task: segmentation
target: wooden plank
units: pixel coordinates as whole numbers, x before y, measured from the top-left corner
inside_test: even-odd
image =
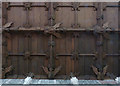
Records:
[[[18,37],[19,35],[18,44],[19,44],[18,47],[18,52],[20,53],[24,53],[25,51],[24,52],[25,48],[24,50],[25,46],[24,35],[24,33],[20,34],[19,32]],[[24,68],[26,64],[26,61],[24,60],[24,56],[20,56],[16,58],[19,58],[19,62],[18,60],[19,64],[19,74],[21,75],[26,74],[25,70],[27,69]]]
[[[23,7],[19,7],[19,11],[17,7],[11,7],[10,10],[7,10],[8,14],[8,21],[6,22],[13,22],[14,23],[14,27],[23,26],[25,23],[26,15],[25,17],[26,12],[25,14],[26,10],[25,12]]]
[[[14,34],[13,36],[12,34],[12,52],[14,53],[18,53],[18,35]],[[13,56],[11,57],[12,61],[12,64],[14,68],[13,74],[18,74],[18,67],[19,69],[18,64],[18,57],[17,56]]]
[[[7,40],[7,46],[8,52],[11,52],[12,48],[11,45],[12,47],[11,43],[12,41],[12,36],[10,35]],[[8,66],[12,65],[11,62],[11,58],[10,56],[7,60]]]
[[[106,14],[105,19],[106,17],[106,22],[109,22],[109,27],[116,29],[118,29],[118,23],[119,25],[118,18],[118,14],[119,16],[118,12],[118,8],[116,7],[117,8],[108,7],[110,8],[106,8]],[[117,1],[115,4],[115,2],[111,3],[109,2],[106,4],[111,5],[118,5]],[[114,20],[114,21],[113,22],[113,20]]]
[[[62,23],[62,26],[65,27],[72,27],[70,26],[74,23],[73,19],[74,21],[74,11],[71,11],[71,8],[59,8],[57,12],[56,10],[56,17],[55,22],[57,23],[61,22],[59,23]],[[65,5],[63,4],[67,4],[71,5],[71,3],[66,3],[68,2],[64,3],[59,3],[61,4]]]
[[[4,63],[6,63],[6,59],[5,55],[6,51],[6,47],[4,43],[5,43],[6,39],[4,35],[6,34],[3,34],[2,41],[3,45],[2,43],[2,57],[3,55],[2,62],[2,66],[3,66],[7,65]]]
[[[75,45],[76,47],[75,42],[74,36],[73,38],[71,34],[67,35],[70,37],[71,41],[71,52],[75,50]],[[73,58],[71,61],[71,70],[74,74],[76,71],[75,69],[77,65],[74,65],[79,61],[75,61]]]
[[[65,42],[66,49],[66,53],[71,53],[72,51],[71,45],[72,41],[69,34],[66,34],[66,39],[65,40],[66,44]],[[71,65],[72,67],[71,62],[71,57],[70,56],[66,56],[66,70],[67,74],[70,74],[72,72]]]
[[[84,54],[88,54],[92,55],[99,47],[96,46],[96,38],[98,39],[94,34],[93,36],[94,30],[93,26],[97,24],[96,17],[97,16],[103,12],[99,11],[97,14],[95,10],[94,12],[94,7],[86,7],[90,5],[93,6],[93,3],[87,2],[89,3],[84,2],[86,3],[81,2],[79,7],[80,11],[74,12],[76,11],[72,11],[73,6],[70,2],[62,3],[60,2],[61,6],[60,6],[57,11],[54,6],[54,10],[53,10],[52,6],[48,9],[51,9],[51,12],[46,11],[45,3],[44,2],[34,3],[32,3],[33,5],[29,11],[29,21],[28,21],[32,27],[28,28],[23,27],[27,20],[26,17],[26,12],[24,9],[23,11],[24,7],[23,3],[17,3],[13,2],[11,3],[15,6],[9,8],[11,9],[9,10],[5,10],[7,9],[3,8],[3,15],[4,13],[5,17],[3,17],[3,25],[8,22],[13,22],[13,24],[11,28],[10,27],[11,34],[12,32],[10,39],[7,39],[7,44],[8,44],[7,48],[11,53],[15,53],[18,54],[23,53],[23,56],[16,55],[16,56],[12,55],[8,57],[11,59],[7,59],[7,65],[11,65],[12,64],[15,68],[13,74],[18,74],[20,75],[25,74],[28,72],[32,72],[36,75],[43,76],[41,75],[46,75],[42,68],[42,66],[50,67],[49,66],[49,59],[51,58],[46,59],[46,56],[34,56],[33,54],[37,54],[40,53],[44,54],[49,52],[49,38],[50,34],[44,34],[44,29],[48,28],[47,25],[51,25],[55,22],[56,23],[62,23],[61,28],[58,28],[54,31],[58,32],[57,31],[61,33],[62,37],[63,38],[59,39],[55,37],[52,39],[55,41],[55,45],[53,49],[54,51],[54,56],[56,56],[56,54],[72,54],[72,51],[78,50],[80,54],[79,59],[77,60],[73,60],[70,55],[66,56],[58,56],[58,59],[54,59],[55,61],[55,68],[62,64],[62,67],[60,71],[56,77],[64,75],[69,75],[70,73],[71,72],[76,73],[80,72],[80,75],[93,75],[94,73],[92,69],[91,70],[91,66],[93,63],[93,56],[89,56]],[[116,30],[107,30],[107,33],[111,34],[110,35],[110,40],[105,41],[108,42],[98,50],[100,50],[100,52],[98,53],[105,52],[108,54],[119,54],[119,38],[118,36],[120,31],[117,29],[119,28],[118,21],[118,9],[117,7],[113,7],[107,6],[106,10],[103,11],[104,15],[103,21],[102,23],[106,22],[110,22],[110,27],[114,28]],[[119,56],[107,56],[104,61],[105,63],[109,65],[108,70],[108,72],[118,75],[120,70],[118,67],[119,67]],[[77,23],[77,19],[75,20],[74,21],[75,15],[75,13],[78,13],[78,16],[76,15],[78,17],[78,23],[82,26],[79,28],[74,28],[70,26],[75,23]],[[24,53],[28,51],[32,53],[33,53],[31,57],[33,59],[31,60],[24,60]],[[73,33],[76,32],[80,34],[80,37],[76,39],[72,37],[72,33]],[[118,5],[118,3],[107,3],[107,5]],[[3,64],[6,64],[6,59],[7,58],[3,57]],[[49,16],[52,19],[48,19],[48,14],[49,14]],[[8,31],[10,31],[6,28],[2,28]],[[3,49],[3,55],[6,50]],[[20,29],[16,27],[21,26]],[[41,4],[43,6],[37,6]],[[63,4],[65,6],[61,7]],[[80,7],[82,6],[87,6],[85,7]],[[54,11],[55,9],[55,14],[54,16]],[[29,37],[30,34],[32,38]],[[8,14],[8,18],[7,20],[7,16]],[[53,19],[52,18],[55,18],[55,20]],[[36,8],[35,6],[37,4]],[[55,6],[56,4],[53,5]],[[64,32],[65,29],[65,34]],[[4,41],[4,36],[3,39]],[[84,55],[86,56],[81,56]]]
[[[78,70],[82,76],[83,75],[85,74],[85,63],[83,62],[85,62],[84,58],[86,57],[82,56],[78,58],[80,59],[78,59],[79,61],[79,65],[78,63],[79,66]],[[84,34],[83,33],[79,33],[81,34],[79,40],[79,47],[78,45],[79,51],[80,53],[84,53],[85,49],[84,46],[85,48],[84,43]]]
[[[37,34],[37,41],[38,39],[37,44],[37,52],[40,53],[45,53],[43,50],[43,48],[44,40],[42,40],[43,38],[42,32],[41,34]],[[47,57],[43,56],[39,56],[41,57],[36,57],[38,58],[37,63],[37,64],[39,67],[37,74],[38,72],[39,76],[40,74],[44,74],[44,72],[41,66],[45,65],[44,64],[45,58]]]
[[[24,34],[24,50],[25,52],[23,53],[28,52],[29,48],[29,44],[28,41],[29,43],[29,38],[27,37],[28,33]],[[28,68],[28,59],[24,59],[25,62],[24,67],[24,72],[27,73],[28,73],[29,69]],[[23,56],[24,58],[26,57],[24,56]]]
[[[2,25],[3,25],[7,23],[7,19],[8,15],[7,14],[6,3],[2,2]]]
[[[31,26],[42,26],[42,27],[46,25],[47,25],[47,23],[48,19],[46,15],[47,15],[48,11],[47,12],[45,7],[31,7],[31,11],[29,11],[29,15],[30,13],[29,17],[30,15],[29,19]],[[42,3],[38,3],[36,4],[40,4]],[[44,2],[43,4],[45,4]],[[34,4],[34,3],[33,2],[33,4]]]
[[[29,68],[30,66],[30,71],[36,75],[37,74],[38,76],[38,69],[39,67],[38,62],[40,59],[40,57],[36,56],[32,56],[30,57],[33,59],[29,60],[29,66],[30,64]],[[32,32],[32,36],[31,40],[32,46],[30,47],[32,47],[31,51],[32,49],[31,53],[35,53],[33,54],[37,53],[37,48],[38,44],[37,43],[38,39],[37,38],[37,34],[33,33]]]
[[[56,48],[56,54],[59,54],[59,53],[65,53],[65,50],[66,50],[66,46],[65,46],[65,37],[67,36],[64,33],[63,38],[60,39],[57,38],[55,39],[55,48]],[[65,75],[66,74],[66,57],[65,56],[58,56],[58,61],[59,61],[59,64],[58,65],[61,65],[62,67],[59,73],[58,73],[59,75]],[[57,64],[57,63],[56,64]]]
[[[119,46],[118,42],[119,38],[118,40],[118,34],[111,34],[110,37],[110,41],[107,41],[107,53],[119,53]],[[116,75],[117,75],[119,71],[117,70],[119,70],[118,65],[119,61],[118,58],[120,57],[116,56],[110,56],[105,58],[109,58],[107,59],[106,59],[108,66],[109,64],[108,71],[109,72],[110,72]]]
[[[96,16],[95,18],[96,14],[96,11],[94,11],[94,8],[86,8],[82,7],[81,7],[79,12],[78,10],[78,23],[79,23],[81,27],[91,27],[96,24]],[[94,3],[80,3],[80,5],[84,4],[85,5],[89,5]]]

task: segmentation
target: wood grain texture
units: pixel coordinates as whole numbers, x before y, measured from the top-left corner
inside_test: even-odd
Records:
[[[90,2],[90,3],[85,2],[85,3],[81,2],[80,5],[79,10],[74,11],[71,9],[77,9],[69,2],[60,2],[57,4],[41,2],[42,3],[32,2],[32,3],[29,10],[28,11],[24,10],[25,7],[23,3],[11,2],[9,8],[11,9],[6,9],[7,6],[6,3],[3,3],[3,25],[4,25],[9,22],[13,22],[13,23],[12,27],[16,28],[16,30],[14,31],[10,31],[10,35],[7,39],[5,36],[6,32],[4,30],[3,37],[3,41],[5,41],[6,39],[7,45],[7,50],[5,50],[5,46],[3,46],[3,65],[7,65],[8,66],[13,65],[14,69],[11,75],[15,75],[23,76],[30,72],[34,73],[38,78],[46,78],[46,74],[42,67],[43,66],[48,67],[49,69],[50,63],[50,46],[52,44],[53,46],[53,54],[55,62],[55,68],[59,67],[60,65],[62,66],[60,70],[56,75],[55,78],[66,78],[62,76],[68,75],[67,76],[69,77],[70,73],[76,74],[80,73],[77,77],[81,76],[90,75],[94,75],[94,73],[91,67],[94,64],[95,60],[93,59],[95,56],[90,54],[95,54],[98,49],[98,54],[100,54],[100,56],[96,56],[96,58],[102,58],[101,52],[104,52],[106,54],[120,54],[120,47],[119,49],[120,43],[120,34],[117,30],[119,25],[119,17],[118,19],[119,14],[118,7],[106,7],[106,10],[102,11],[103,15],[102,23],[109,22],[109,27],[116,30],[114,33],[114,31],[106,32],[108,33],[110,38],[109,39],[105,39],[105,38],[102,34],[103,40],[103,46],[99,46],[99,38],[98,36],[103,33],[98,33],[93,30],[89,31],[87,30],[90,28],[94,29],[94,28],[97,23],[96,17],[98,16],[97,14],[97,10],[95,10],[94,3]],[[116,55],[110,55],[112,56],[107,55],[103,60],[102,64],[106,63],[105,64],[109,65],[107,71],[114,74],[115,75],[120,75],[120,70],[119,65],[120,67],[119,59],[120,61],[120,55],[114,56]],[[53,35],[53,43],[50,44],[50,33],[44,33],[44,31],[42,30],[54,28],[48,26],[53,24],[57,24],[58,23],[63,23],[59,26],[64,30],[64,28],[66,28],[75,29],[76,31],[57,31],[53,31],[61,34],[62,38],[57,38],[57,37]],[[24,27],[27,21],[28,21],[32,29],[33,30],[23,30],[26,29],[30,29],[29,27],[25,28],[19,32],[17,32],[17,28],[18,27]],[[80,28],[85,28],[84,30],[78,31],[77,32],[77,28],[72,27],[72,25],[77,22],[79,25],[80,23]],[[114,5],[118,6],[118,3],[107,3],[104,5],[114,6]],[[74,57],[73,58],[75,50],[79,54],[78,58]],[[35,31],[34,27],[40,27],[43,29],[39,31]],[[4,54],[8,51],[9,52],[8,54],[13,53],[7,57],[9,58],[6,58]],[[31,55],[28,55],[27,59],[25,59],[25,54],[26,52]],[[28,13],[29,15],[28,19],[27,20]],[[75,18],[74,20],[75,16],[77,16],[76,19]],[[43,55],[38,55],[40,54],[45,54]],[[87,7],[87,6],[91,6],[92,7]],[[76,36],[79,35],[78,37]],[[12,55],[15,54],[17,55]]]

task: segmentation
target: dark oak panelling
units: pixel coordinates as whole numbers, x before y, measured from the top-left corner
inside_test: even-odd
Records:
[[[50,62],[52,56],[54,61],[53,60],[54,65],[52,65],[53,69],[53,70],[61,65],[62,66],[60,70],[54,78],[69,78],[70,74],[72,73],[78,77],[88,75],[95,75],[91,67],[93,64],[97,63],[106,64],[109,66],[107,72],[112,73],[117,76],[118,75],[120,75],[120,62],[119,64],[120,59],[119,44],[120,46],[119,39],[119,30],[118,25],[119,27],[118,16],[118,3],[102,3],[104,4],[99,3],[98,7],[98,9],[95,5],[95,3],[72,3],[68,2],[64,3],[63,2],[55,3],[29,3],[26,5],[23,3],[12,2],[10,3],[3,3],[3,27],[6,23],[11,22],[13,22],[13,25],[9,28],[16,28],[17,31],[4,31],[3,34],[3,63],[6,67],[11,65],[13,66],[13,70],[11,74],[7,76],[8,79],[12,75],[16,75],[18,76],[14,78],[24,78],[27,73],[30,72],[34,73],[36,79],[37,78],[46,78],[47,74],[45,72],[42,67],[46,67],[50,68],[51,67]],[[62,23],[60,27],[64,30],[67,29],[78,30],[82,30],[80,31],[66,31],[60,32],[60,33],[62,37],[60,38],[55,37],[53,34],[48,34],[42,31],[36,31],[35,27],[44,27],[44,29],[42,30],[50,29],[50,25],[51,26],[58,23]],[[99,33],[98,34],[93,30],[89,31],[90,28],[94,29],[96,25],[97,24],[101,25],[105,23],[105,22],[109,22],[109,27],[117,31],[106,32],[109,33],[109,39],[106,39],[103,34]],[[104,52],[106,54],[119,54],[117,55],[109,55],[104,58],[101,54]],[[27,30],[19,32],[18,27],[25,27]],[[33,27],[33,31],[29,31],[30,27]],[[103,9],[102,12],[99,8],[99,6]],[[102,5],[103,6],[105,5],[108,7],[101,7]],[[82,31],[83,27],[86,30]],[[100,42],[104,44],[101,46]],[[99,55],[98,57],[96,53],[100,54]],[[103,29],[102,27],[99,29]],[[8,54],[8,56],[5,55]],[[101,18],[96,18],[99,17]],[[2,28],[5,29],[7,28]],[[51,48],[52,45],[52,50]]]

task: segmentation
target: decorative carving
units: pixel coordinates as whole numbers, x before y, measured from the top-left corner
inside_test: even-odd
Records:
[[[13,66],[8,66],[10,67],[3,68],[2,71],[2,78],[6,78],[6,74],[12,71],[13,70]]]
[[[48,20],[50,20],[54,21],[55,19],[55,15],[49,15],[48,18]]]
[[[80,36],[79,32],[73,32],[72,37],[77,38],[81,37]]]
[[[29,53],[31,52],[26,51],[28,52],[25,52],[24,58],[25,60],[30,59],[31,54]]]
[[[45,3],[46,11],[50,10],[49,9],[49,3],[47,2]]]
[[[10,2],[6,2],[6,9],[9,10],[10,10]]]
[[[94,11],[97,11],[99,7],[99,6],[101,3],[99,2],[95,2],[93,3],[94,7]],[[106,2],[102,2],[102,12],[103,11],[107,10],[106,9]]]
[[[28,28],[32,26],[30,25],[29,20],[29,10],[31,10],[32,3],[30,2],[25,2],[23,3],[24,5],[24,10],[26,10],[26,22],[24,26],[24,27]]]
[[[106,11],[106,6],[107,8],[106,2],[104,2],[102,3],[103,11]]]
[[[25,8],[23,9],[26,10],[31,10],[31,5],[33,4],[29,2],[25,2],[23,3]]]
[[[103,41],[99,40],[98,42],[97,40],[97,44],[96,42],[97,46],[103,46]]]
[[[27,23],[24,25],[24,27],[29,28],[31,27],[31,25]]]
[[[78,61],[79,57],[79,53],[76,51],[74,51],[72,56],[72,60],[73,58],[74,60],[77,59]]]
[[[60,5],[56,2],[54,2],[53,5],[54,10],[57,11],[58,11],[58,6]]]
[[[5,28],[10,28],[12,26],[13,22],[9,22],[7,23],[2,27]]]
[[[51,79],[53,79],[60,70],[61,68],[61,66],[58,67],[54,69],[53,68],[49,68],[42,66],[44,67],[42,67],[45,72],[46,73],[48,78]]]
[[[97,58],[101,55],[97,52],[95,52],[95,57],[92,59],[97,60]],[[105,51],[104,53],[103,51],[102,54],[100,58],[105,59],[106,55]]]
[[[61,37],[60,33],[56,32],[55,30],[59,28],[61,24],[62,23],[58,23],[53,26],[49,27],[47,27],[44,31],[45,34],[50,34],[58,38],[62,38]]]
[[[24,27],[28,28],[32,26],[30,25],[29,20],[29,10],[31,10],[31,5],[33,4],[29,2],[25,2],[23,3],[25,8],[23,9],[26,10],[26,22],[24,26]]]
[[[28,73],[24,75],[27,77],[28,76],[32,78],[34,78],[35,75],[33,74],[35,73],[29,72]]]
[[[78,24],[72,24],[72,28],[80,28],[80,24],[76,23]]]
[[[102,71],[98,71],[100,70],[96,67],[92,65],[92,68],[94,72],[97,76],[98,81],[99,80],[103,80],[104,79],[107,72],[108,65],[104,66]]]
[[[24,35],[26,36],[24,37],[31,38],[31,33],[28,33]]]
[[[80,5],[80,3],[78,2],[74,2],[70,3],[72,4],[72,11],[80,11],[79,7]]]
[[[96,25],[92,28],[94,28],[94,31],[93,31],[95,35],[99,34],[103,34],[101,35],[106,39],[110,39],[109,34],[107,31],[108,30],[114,31],[112,30],[115,30],[110,27],[109,26],[109,22],[105,22],[102,26],[101,28],[99,25]]]
[[[55,42],[53,41],[49,41],[48,44],[50,46],[55,46]]]
[[[98,7],[98,3],[96,2],[93,3],[94,7],[94,11],[97,11]]]
[[[74,11],[74,24],[72,24],[72,27],[75,28],[79,28],[80,26],[80,24],[78,24],[78,15],[77,11],[81,11],[79,9],[80,3],[78,2],[74,2],[70,3],[72,4],[72,11]]]

